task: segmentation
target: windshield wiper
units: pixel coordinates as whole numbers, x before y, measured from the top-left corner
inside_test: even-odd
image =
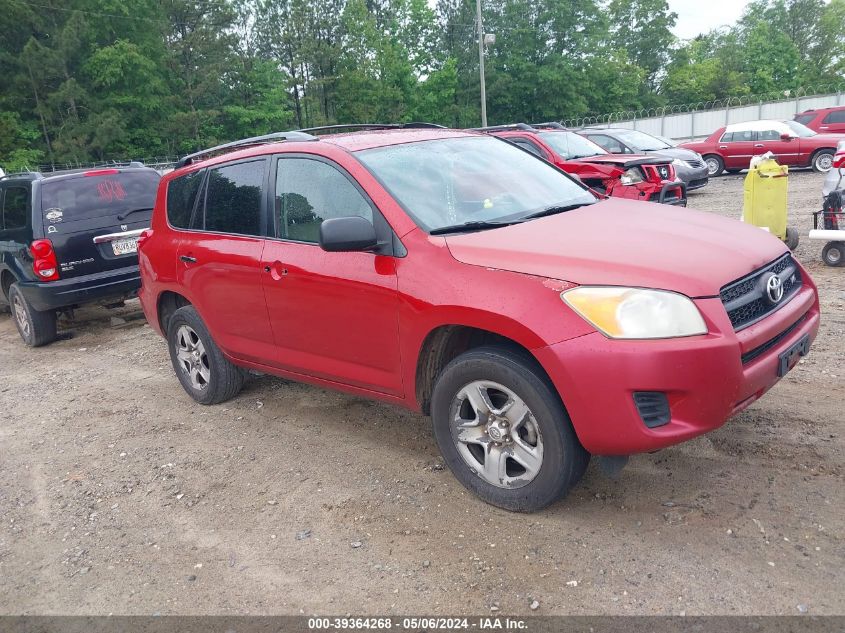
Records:
[[[125,220],[128,216],[137,212],[146,211],[152,211],[152,208],[137,208],[125,212],[122,214],[117,216],[117,220]]]
[[[456,233],[504,227],[522,222],[523,218],[517,220],[505,221],[471,221],[459,224],[435,228],[429,231],[429,235],[438,235],[450,233]]]
[[[597,202],[584,202],[582,203],[576,203],[565,205],[557,205],[551,206],[530,214],[522,218],[523,221],[556,214],[566,212],[578,208],[594,204]]]

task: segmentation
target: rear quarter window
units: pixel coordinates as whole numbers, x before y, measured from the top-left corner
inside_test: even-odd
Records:
[[[155,171],[143,171],[87,176],[83,174],[76,177],[44,182],[41,188],[41,206],[44,217],[52,223],[57,221],[68,222],[120,215],[139,209],[152,209],[154,202],[160,177]]]
[[[200,170],[175,178],[169,182],[167,190],[167,218],[170,225],[176,228],[190,228],[193,213],[198,193],[206,170]]]
[[[2,194],[2,215],[0,215],[0,229],[7,231],[24,228],[28,225],[27,219],[29,206],[29,189],[24,187],[7,187]]]

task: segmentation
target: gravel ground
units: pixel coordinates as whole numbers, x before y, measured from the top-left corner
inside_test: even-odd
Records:
[[[144,324],[135,301],[118,311],[80,310],[65,339],[41,350],[24,349],[7,313],[0,320],[0,614],[397,614],[406,613],[485,614],[497,608],[504,614],[845,614],[845,494],[843,490],[843,422],[845,418],[844,270],[825,268],[819,260],[821,244],[807,241],[811,210],[818,206],[822,177],[808,172],[790,175],[790,220],[805,236],[796,254],[810,268],[820,288],[824,315],[820,334],[811,354],[764,398],[716,432],[677,447],[633,458],[617,480],[608,479],[595,464],[566,500],[536,515],[515,515],[487,506],[465,491],[442,466],[426,418],[387,406],[269,377],[252,378],[237,400],[209,409],[192,404],[173,375],[164,343]],[[738,217],[742,202],[742,176],[724,176],[690,197],[692,207]]]

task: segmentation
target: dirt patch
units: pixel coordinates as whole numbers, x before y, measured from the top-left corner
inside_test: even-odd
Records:
[[[827,268],[820,263],[821,244],[807,241],[811,210],[819,207],[822,178],[810,172],[790,175],[790,220],[803,234],[797,257],[809,267],[820,289],[823,313],[821,332],[810,356],[752,408],[708,436],[655,454],[635,456],[616,481],[606,478],[593,463],[582,483],[563,502],[535,515],[515,515],[487,506],[465,491],[442,467],[427,418],[368,401],[268,377],[252,378],[237,400],[210,409],[192,404],[173,375],[164,342],[139,320],[137,302],[119,311],[86,308],[69,327],[70,337],[37,351],[23,348],[8,314],[0,317],[0,614],[310,614],[487,613],[494,602],[507,614],[799,614],[798,605],[812,614],[845,613],[845,494],[843,484],[843,428],[845,424],[845,270]],[[741,211],[742,176],[725,176],[691,196],[691,206],[737,217]]]

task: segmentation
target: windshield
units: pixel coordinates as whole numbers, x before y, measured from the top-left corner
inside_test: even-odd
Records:
[[[420,227],[429,232],[443,228],[470,222],[502,222],[516,220],[551,207],[590,204],[597,199],[581,186],[545,161],[502,140],[486,137],[462,137],[403,144],[360,151],[355,155],[388,190]]]
[[[799,137],[805,138],[815,136],[817,133],[812,130],[799,122],[789,120],[791,121],[784,121],[785,124]]]
[[[614,134],[618,136],[627,144],[633,148],[640,151],[655,151],[668,148],[671,146],[663,141],[648,134],[636,130],[620,129],[613,129]]]
[[[575,159],[599,155],[608,154],[606,150],[594,142],[578,134],[567,131],[556,131],[554,132],[541,132],[539,135],[559,156],[566,160],[571,159]]]

